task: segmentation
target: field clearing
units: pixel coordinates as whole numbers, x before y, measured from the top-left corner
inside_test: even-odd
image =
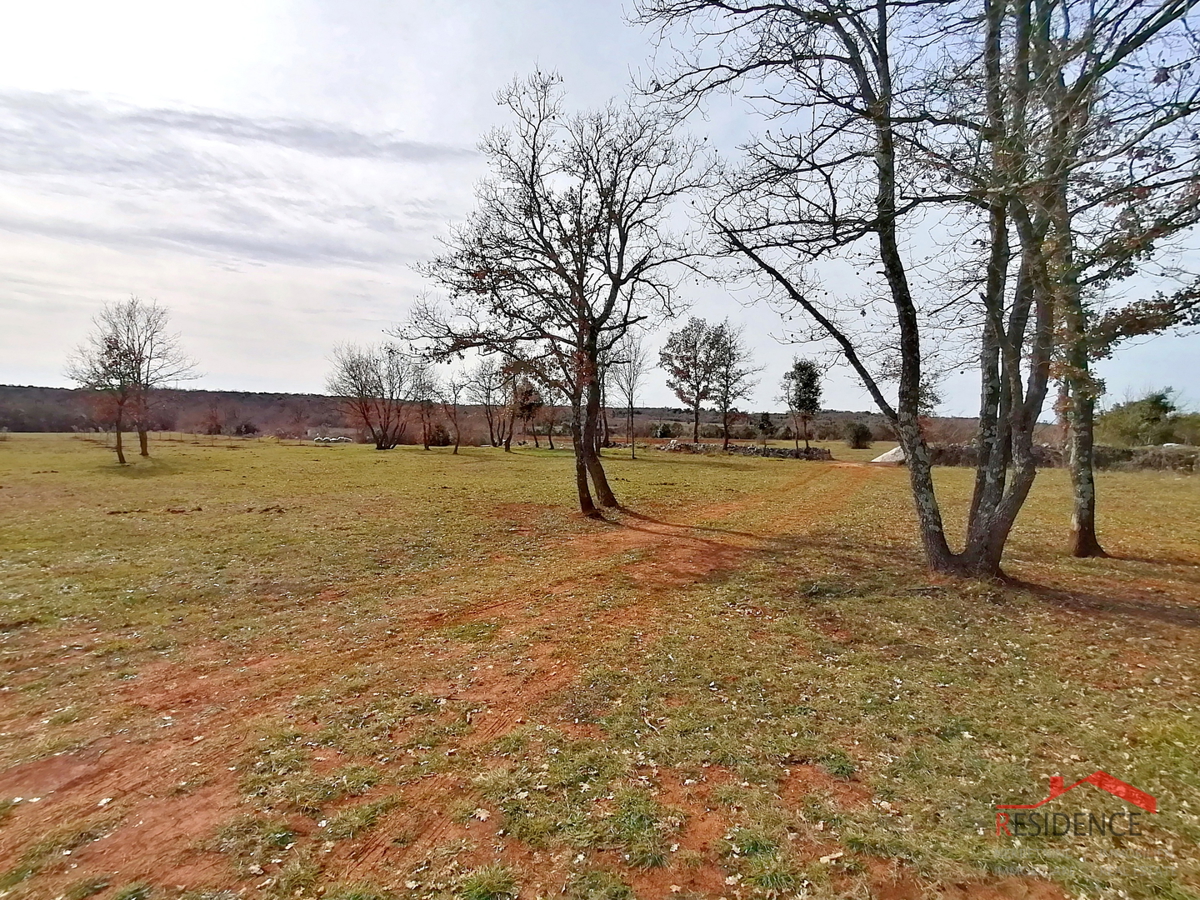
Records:
[[[1063,557],[1069,504],[1064,472],[1042,472],[1007,553],[1008,586],[932,580],[922,569],[904,470],[861,465],[889,445],[856,452],[831,444],[837,463],[607,451],[606,468],[627,510],[602,523],[574,515],[570,455],[561,451],[404,448],[382,454],[360,445],[296,446],[265,441],[152,443],[153,459],[119,469],[96,439],[16,434],[0,444],[0,898],[432,897],[455,898],[795,897],[920,898],[1194,897],[1200,888],[1200,722],[1200,479],[1163,473],[1100,473],[1102,540],[1116,559],[1079,561]],[[1100,768],[1158,797],[1140,838],[1010,839],[994,835],[994,804],[1039,802],[1052,774],[1074,782]],[[936,471],[950,523],[961,522],[972,472]],[[1113,807],[1106,795],[1088,793],[1094,809]]]

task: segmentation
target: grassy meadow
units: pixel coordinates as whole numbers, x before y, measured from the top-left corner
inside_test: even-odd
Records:
[[[0,898],[355,898],[654,900],[658,898],[1191,898],[1200,890],[1200,664],[1200,479],[1153,472],[1100,474],[1102,538],[1114,559],[1081,561],[1064,557],[1069,496],[1063,472],[1042,472],[1009,548],[1005,585],[933,579],[922,568],[904,470],[862,465],[890,445],[857,452],[832,444],[835,463],[606,451],[606,465],[625,510],[600,523],[575,514],[568,452],[481,448],[378,451],[362,446],[195,439],[151,442],[152,458],[119,468],[98,438],[61,435],[9,435],[0,456]],[[1072,783],[1101,769],[1157,797],[1158,814],[1144,816],[1140,837],[1016,838],[995,835],[995,804],[1040,802],[1054,774]],[[936,473],[949,522],[961,526],[973,473],[943,468]],[[1085,785],[1067,808],[1115,810],[1121,802]]]

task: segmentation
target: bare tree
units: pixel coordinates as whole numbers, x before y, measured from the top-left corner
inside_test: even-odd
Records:
[[[699,424],[703,405],[712,395],[718,373],[718,337],[715,329],[701,318],[691,317],[684,327],[670,334],[659,355],[659,366],[667,372],[667,385],[693,414],[693,443],[700,443]]]
[[[1172,270],[1173,238],[1200,221],[1200,146],[1195,138],[1200,111],[1200,41],[1186,18],[1196,4],[1187,0],[1107,0],[1039,0],[1031,6],[1027,44],[1035,89],[1028,91],[1030,111],[1019,138],[1032,156],[1050,161],[1037,181],[1024,181],[1017,192],[1023,204],[1044,211],[1044,234],[1032,233],[1030,251],[1043,255],[1057,304],[1062,345],[1056,357],[1056,374],[1063,384],[1059,407],[1068,422],[1068,465],[1074,490],[1070,552],[1081,557],[1105,555],[1096,531],[1093,437],[1096,402],[1104,388],[1092,371],[1092,361],[1110,355],[1122,339],[1173,329],[1196,319],[1200,306],[1196,280],[1161,294],[1152,302],[1115,303],[1114,288],[1132,277],[1185,275]]]
[[[421,428],[421,440],[423,449],[429,450],[434,434],[442,387],[433,366],[427,361],[422,359],[413,359],[411,363],[409,396],[416,409]]]
[[[462,399],[468,389],[468,380],[466,375],[452,372],[441,384],[440,400],[444,414],[450,423],[453,430],[453,455],[458,455],[461,442],[460,415]]]
[[[489,444],[494,447],[499,446],[496,421],[498,401],[502,387],[502,375],[496,361],[491,356],[483,356],[470,372],[467,379],[466,396],[474,403],[482,407],[488,429]]]
[[[558,424],[561,407],[565,396],[556,380],[551,379],[541,381],[541,391],[545,401],[542,411],[542,417],[545,423],[546,433],[549,449],[554,450],[554,434]]]
[[[1019,197],[1018,186],[1054,166],[1053,158],[1033,158],[1017,133],[1028,108],[1028,24],[1005,20],[1007,6],[985,0],[982,13],[970,2],[901,3],[894,0],[810,0],[802,4],[725,0],[641,0],[640,18],[685,35],[679,65],[649,88],[685,112],[717,91],[734,90],[762,103],[772,127],[748,149],[744,166],[730,174],[710,210],[721,245],[788,314],[802,317],[805,337],[824,339],[849,363],[895,431],[904,450],[926,559],[935,572],[996,576],[1009,533],[1037,474],[1031,444],[1046,394],[1055,344],[1055,300],[1045,259],[1034,250],[1045,213]],[[919,422],[923,365],[936,335],[969,334],[978,351],[981,378],[980,459],[964,548],[956,553],[949,544],[932,477],[931,457]],[[911,249],[933,220],[950,221],[966,240],[940,256],[942,264],[961,273],[962,289],[921,291]],[[826,259],[858,259],[864,288],[851,298],[833,298],[813,285],[805,270]],[[874,361],[886,353],[900,358],[896,399],[886,396]]]
[[[738,400],[748,399],[759,381],[754,376],[763,370],[761,366],[753,366],[751,352],[744,339],[744,327],[732,325],[727,319],[713,329],[714,359],[714,375],[711,395],[721,416],[723,439],[723,450],[728,450],[729,442],[730,416]]]
[[[195,364],[180,348],[178,335],[168,332],[169,311],[154,300],[147,303],[132,295],[128,300],[107,304],[93,320],[93,328],[86,340],[73,354],[67,366],[67,376],[83,387],[105,393],[112,403],[118,461],[125,464],[121,434],[128,416],[139,434],[140,456],[149,457],[148,434],[153,391],[195,376]]]
[[[378,451],[393,449],[402,441],[407,428],[409,413],[407,401],[414,379],[413,365],[400,347],[390,342],[376,346],[340,345],[333,352],[334,369],[328,380],[328,391],[341,399],[344,410],[351,420],[366,430]]]
[[[637,397],[646,375],[653,366],[641,332],[637,330],[630,330],[613,349],[613,358],[608,367],[613,383],[627,411],[627,438],[630,449],[631,458],[636,458],[636,452],[634,430],[634,410],[637,403]]]
[[[543,360],[557,368],[571,406],[576,488],[582,513],[597,514],[592,488],[601,507],[618,505],[596,449],[601,404],[600,359],[630,327],[654,312],[669,312],[679,268],[692,257],[691,249],[671,235],[665,224],[676,199],[707,179],[696,144],[676,138],[667,118],[612,105],[582,114],[564,114],[558,76],[538,74],[507,87],[497,98],[512,114],[512,126],[490,133],[480,145],[493,174],[477,188],[477,208],[467,223],[453,233],[444,252],[425,271],[450,294],[448,305],[419,303],[407,332],[429,344],[431,354],[447,355],[474,348]]]

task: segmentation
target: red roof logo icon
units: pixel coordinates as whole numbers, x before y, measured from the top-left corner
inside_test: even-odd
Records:
[[[996,809],[1037,809],[1054,799],[1085,783],[1090,784],[1142,809],[1153,814],[1157,812],[1157,803],[1155,797],[1103,771],[1098,770],[1087,777],[1065,787],[1062,776],[1051,776],[1050,781],[1050,795],[1039,803],[1029,804],[997,805]]]

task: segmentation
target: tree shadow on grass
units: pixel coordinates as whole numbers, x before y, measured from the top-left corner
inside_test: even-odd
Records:
[[[1195,558],[1186,558],[1175,556],[1166,556],[1156,557],[1129,555],[1110,553],[1107,558],[1112,561],[1121,562],[1139,563],[1158,567],[1183,568],[1184,572],[1172,572],[1173,577],[1187,576],[1185,580],[1194,581],[1200,581],[1200,565]]]
[[[741,558],[776,563],[790,576],[799,575],[806,567],[792,572],[797,562],[821,560],[818,569],[810,573],[819,595],[829,594],[831,577],[844,582],[842,593],[853,594],[899,592],[903,593],[952,590],[958,579],[930,575],[919,547],[854,540],[839,540],[835,533],[811,535],[767,534],[715,527],[670,522],[622,508],[625,518],[647,525],[678,530],[680,538],[712,547],[715,552],[733,552]],[[1185,628],[1200,628],[1200,607],[1165,598],[1161,601],[1117,597],[1096,591],[1060,588],[1050,584],[1038,584],[1010,574],[994,581],[995,587],[1025,593],[1041,603],[1076,613],[1158,622]],[[1116,562],[1131,562],[1173,568],[1164,575],[1184,588],[1200,573],[1192,561],[1162,558],[1111,557]],[[687,532],[701,532],[753,540],[755,545],[739,546],[716,539],[699,537]],[[623,521],[605,520],[613,526],[670,538],[671,534]],[[809,592],[802,583],[792,593],[797,600]]]
[[[686,531],[697,531],[710,532],[748,538],[765,542],[774,540],[774,536],[769,536],[750,532],[691,524],[674,523],[648,516],[623,507],[620,511],[628,518],[655,525]],[[628,528],[632,530],[649,531],[649,529],[640,529],[621,521],[605,519],[605,521],[617,527]]]
[[[1183,605],[1178,603],[1145,601],[1129,598],[1125,599],[1077,590],[1065,590],[1047,585],[1037,584],[1010,577],[1007,582],[1009,586],[1024,591],[1046,603],[1071,612],[1153,621],[1188,628],[1200,628],[1200,607]]]
[[[183,466],[173,460],[159,458],[152,456],[148,458],[136,457],[124,465],[113,462],[98,467],[97,471],[101,473],[109,473],[128,479],[141,479],[174,474],[183,471]]]

